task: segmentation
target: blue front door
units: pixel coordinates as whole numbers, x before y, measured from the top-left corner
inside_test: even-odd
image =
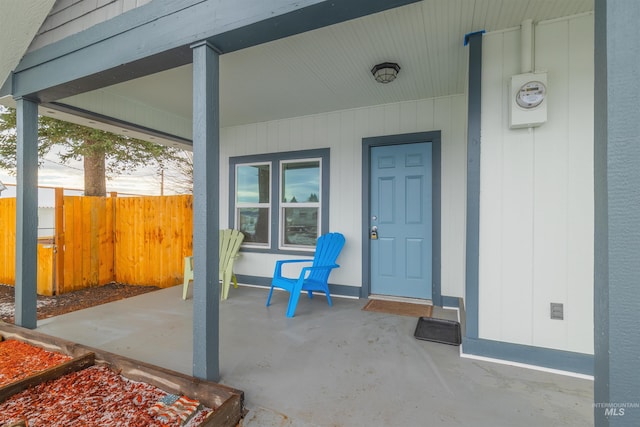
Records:
[[[370,220],[370,248],[371,260],[370,264],[371,294],[430,299],[432,295],[432,149],[430,143],[413,143],[371,147]],[[375,230],[377,235],[371,236],[371,230]]]

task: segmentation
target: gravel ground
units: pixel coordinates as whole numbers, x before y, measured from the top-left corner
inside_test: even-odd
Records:
[[[136,286],[120,284],[114,282],[103,286],[89,288],[51,297],[38,295],[37,300],[37,318],[42,319],[114,301],[150,292],[160,288],[153,286]],[[0,284],[0,319],[9,323],[14,323],[14,309],[15,305],[14,290],[12,286]]]

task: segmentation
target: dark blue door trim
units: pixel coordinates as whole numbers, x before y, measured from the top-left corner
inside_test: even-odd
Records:
[[[434,305],[442,306],[441,283],[441,131],[430,131],[405,134],[363,138],[362,157],[362,228],[361,236],[362,242],[362,283],[360,298],[368,298],[370,291],[370,258],[369,235],[370,200],[370,179],[371,175],[370,164],[371,148],[377,146],[393,145],[423,142],[432,143],[432,218],[432,300]]]

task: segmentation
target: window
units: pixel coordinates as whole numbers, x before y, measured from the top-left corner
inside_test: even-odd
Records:
[[[281,223],[281,246],[291,246],[314,247],[320,229],[319,224],[321,168],[321,159],[315,159],[308,161],[293,161],[281,162],[280,176],[281,180],[281,211],[280,215]]]
[[[251,156],[230,158],[230,217],[235,225],[245,235],[243,250],[288,251],[305,251],[314,250],[318,235],[328,232],[328,187],[329,149]]]
[[[270,188],[271,184],[270,164],[245,164],[236,166],[236,174],[237,189],[236,204],[237,208],[236,221],[238,228],[245,236],[244,241],[253,245],[268,247],[269,243],[271,208]]]

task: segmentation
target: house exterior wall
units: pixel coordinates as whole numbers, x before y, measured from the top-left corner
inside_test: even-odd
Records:
[[[50,237],[54,236],[55,232],[55,207],[38,207],[38,237]]]
[[[32,51],[84,30],[130,10],[150,2],[152,0],[57,0],[27,51]]]
[[[332,273],[330,283],[358,287],[362,287],[362,243],[361,239],[362,187],[362,138],[436,130],[442,131],[442,185],[441,214],[442,218],[441,273],[442,296],[462,296],[464,292],[464,252],[466,164],[466,99],[464,95],[389,104],[226,128],[221,129],[221,196],[220,225],[230,224],[228,216],[229,184],[229,157],[330,147],[330,230],[343,233],[347,240],[339,260],[342,267]],[[234,266],[236,274],[270,278],[276,261],[283,257],[276,254],[263,254],[244,251]]]
[[[593,52],[593,14],[589,14],[539,23],[535,29],[535,70],[548,72],[547,99],[549,120],[538,128],[509,130],[508,92],[507,85],[512,75],[520,74],[520,29],[485,34],[483,42],[481,188],[480,193],[479,336],[486,339],[584,353],[593,355],[593,138],[594,75]],[[564,303],[564,320],[550,320],[550,302]]]

